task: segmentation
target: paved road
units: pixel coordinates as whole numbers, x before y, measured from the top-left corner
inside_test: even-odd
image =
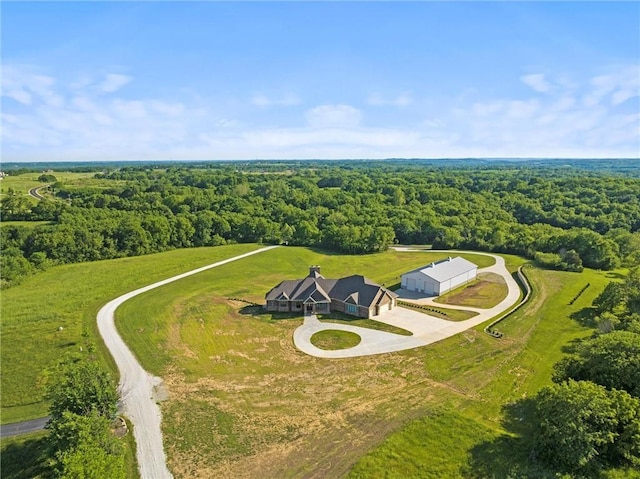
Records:
[[[507,285],[508,291],[507,297],[494,307],[486,309],[463,307],[457,308],[471,310],[479,314],[465,321],[449,321],[433,317],[418,311],[400,307],[385,312],[376,317],[375,320],[407,330],[413,333],[411,337],[353,326],[319,322],[315,316],[307,316],[302,326],[294,330],[294,343],[298,349],[310,355],[325,358],[342,358],[362,356],[400,351],[423,346],[445,339],[490,320],[508,309],[516,303],[520,297],[520,288],[507,269],[503,257],[486,253],[474,253],[493,257],[496,262],[490,267],[479,269],[478,273],[491,272],[502,275]],[[353,332],[361,336],[361,341],[356,347],[340,350],[321,350],[309,342],[312,335],[322,330],[340,330]],[[430,298],[411,298],[407,291],[398,290],[402,300],[411,300],[423,304],[430,304]],[[396,249],[404,251],[444,252],[436,250],[413,250],[409,248]],[[440,308],[453,306],[432,303]],[[450,251],[445,252],[473,253],[469,251]]]
[[[31,188],[28,193],[33,197],[39,200],[44,200],[44,197],[38,193],[38,190],[46,187],[50,185],[42,185],[44,186],[39,186]]]
[[[44,417],[22,422],[8,424],[0,426],[0,437],[5,438],[39,431],[43,430],[50,417]]]
[[[162,381],[145,371],[119,335],[115,327],[114,314],[117,308],[126,301],[138,295],[167,284],[210,269],[275,248],[276,246],[270,246],[237,256],[166,279],[123,295],[109,302],[98,312],[97,321],[100,333],[107,347],[114,358],[120,373],[120,384],[121,406],[124,414],[131,420],[137,447],[136,455],[141,479],[164,479],[173,477],[167,467],[162,441],[161,422],[161,413],[154,395]]]

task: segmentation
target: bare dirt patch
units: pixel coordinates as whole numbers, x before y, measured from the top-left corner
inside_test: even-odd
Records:
[[[502,276],[492,273],[480,273],[477,280],[461,288],[441,296],[434,301],[438,303],[476,307],[481,308],[490,308],[495,306],[507,296],[508,292],[507,286]]]
[[[214,320],[205,312],[205,329],[200,331],[201,336],[207,336],[214,330],[216,340],[210,347],[218,352],[209,359],[210,371],[195,379],[189,372],[199,360],[184,356],[163,375],[170,394],[169,400],[162,405],[165,445],[168,452],[169,466],[176,477],[202,478],[217,477],[273,478],[294,477],[338,477],[346,473],[359,457],[407,420],[422,414],[450,389],[429,379],[425,374],[423,360],[417,351],[342,360],[329,360],[310,357],[295,349],[290,336],[300,321],[272,321],[234,313]],[[196,348],[193,344],[184,344],[188,334],[174,335],[173,341],[180,336],[182,343],[171,343],[179,352]],[[233,338],[232,345],[227,345],[227,338]]]

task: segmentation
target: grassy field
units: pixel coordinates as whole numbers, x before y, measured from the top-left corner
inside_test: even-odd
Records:
[[[410,331],[377,321],[369,319],[356,318],[342,313],[333,313],[329,314],[317,315],[319,320],[324,323],[330,323],[341,324],[360,327],[397,334],[402,335],[409,336],[413,335]]]
[[[529,463],[530,449],[529,435],[519,421],[531,412],[519,407],[515,402],[533,396],[541,387],[550,384],[551,368],[564,354],[563,349],[567,343],[590,334],[591,329],[579,319],[615,273],[599,272],[588,270],[580,274],[574,273],[528,269],[527,273],[535,292],[530,303],[500,325],[506,336],[501,340],[492,339],[476,330],[452,338],[425,349],[424,363],[428,376],[440,384],[446,384],[460,394],[449,397],[437,412],[409,422],[358,461],[348,476],[352,478],[371,477],[397,477],[392,471],[410,467],[407,477],[490,478],[519,477],[557,478],[554,472]],[[613,471],[608,477],[640,477],[636,471]],[[586,283],[592,284],[574,305],[567,304]]]
[[[502,276],[494,273],[480,273],[476,281],[469,284],[464,285],[437,298],[434,302],[445,304],[468,306],[472,306],[482,308],[490,308],[500,303],[507,295],[508,289]]]
[[[361,339],[359,335],[351,332],[334,330],[326,330],[315,333],[310,339],[310,342],[317,347],[324,350],[338,350],[350,348],[356,346],[360,343]]]
[[[500,326],[507,336],[499,341],[483,333],[481,326],[429,347],[392,354],[342,360],[324,360],[307,356],[294,349],[291,337],[302,318],[281,319],[264,315],[242,315],[242,305],[227,298],[238,298],[257,302],[276,282],[305,275],[307,264],[320,264],[327,278],[356,271],[387,285],[396,283],[401,272],[429,261],[428,253],[388,253],[350,258],[297,248],[283,248],[245,261],[242,268],[224,267],[144,295],[125,304],[118,312],[118,326],[146,367],[165,378],[170,396],[163,406],[163,426],[170,467],[177,477],[341,477],[353,470],[353,477],[468,477],[472,468],[497,459],[473,452],[489,450],[494,441],[512,434],[502,425],[503,405],[548,385],[551,366],[561,355],[565,342],[587,335],[590,329],[569,317],[587,306],[608,280],[606,273],[590,271],[580,274],[531,270],[532,281],[540,293],[530,304]],[[573,306],[567,303],[588,281],[592,286]],[[506,257],[511,271],[523,262],[517,257]],[[246,284],[245,277],[252,277],[253,289]],[[557,319],[552,322],[545,320],[550,313]],[[511,470],[508,462],[502,471]]]
[[[437,318],[453,321],[464,321],[478,315],[478,313],[472,311],[458,310],[437,306],[437,307],[414,304],[404,301],[398,303],[403,307],[415,310]]]
[[[96,343],[105,358],[110,358],[102,349],[95,323],[97,311],[109,300],[133,289],[173,275],[257,248],[259,245],[231,245],[222,247],[189,249],[138,257],[79,264],[57,266],[29,278],[19,285],[2,292],[2,322],[0,326],[0,340],[2,344],[1,411],[2,423],[9,423],[45,415],[48,406],[42,399],[49,364],[65,353],[76,352],[89,341]]]
[[[0,221],[0,227],[15,226],[21,226],[33,228],[37,226],[52,224],[48,221]]]
[[[326,278],[358,272],[393,289],[403,271],[443,258],[447,254],[394,252],[352,257],[287,246],[181,280],[130,300],[116,312],[118,328],[146,368],[165,379],[170,398],[162,404],[164,437],[170,468],[177,477],[344,477],[544,477],[549,471],[535,471],[527,466],[528,451],[521,432],[509,422],[503,405],[532,395],[550,380],[550,371],[568,341],[590,334],[589,326],[576,319],[615,274],[587,270],[582,274],[527,269],[535,294],[529,303],[500,325],[505,337],[499,341],[483,333],[481,326],[428,347],[384,355],[334,360],[314,358],[295,350],[291,335],[303,319],[255,312],[241,300],[261,303],[266,292],[280,281],[305,276],[309,264],[320,264]],[[140,285],[257,247],[246,245],[172,252],[137,258],[52,268],[3,294],[3,345],[18,341],[13,360],[8,376],[3,347],[3,422],[5,410],[36,413],[19,401],[29,400],[29,387],[20,388],[20,376],[31,377],[31,389],[40,384],[45,358],[35,358],[40,370],[29,369],[43,343],[49,354],[78,349],[83,325],[94,338],[95,312],[105,301]],[[505,255],[511,272],[524,260]],[[573,305],[567,304],[586,283],[592,284]],[[63,318],[68,339],[58,338],[57,326]],[[494,262],[490,257],[470,256],[475,263]],[[12,398],[16,406],[5,408],[5,398]],[[12,304],[9,323],[4,310]],[[45,333],[56,341],[41,341]],[[37,292],[37,284],[47,293]]]
[[[43,186],[46,184],[38,181],[38,177],[42,175],[41,171],[32,173],[26,173],[15,176],[11,175],[0,180],[0,197],[6,194],[11,187],[17,193],[27,195],[30,188],[38,186]],[[92,180],[96,173],[91,172],[56,172],[51,173],[59,181],[70,186],[76,185],[81,186],[91,185],[94,181],[96,183],[100,180]]]
[[[47,470],[47,460],[48,456],[47,452],[46,437],[47,433],[43,431],[26,435],[9,438],[4,438],[0,440],[0,476],[4,479],[29,479],[42,477],[43,473]]]

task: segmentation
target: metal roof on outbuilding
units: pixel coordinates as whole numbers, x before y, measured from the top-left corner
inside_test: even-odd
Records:
[[[477,269],[477,265],[461,257],[457,257],[453,258],[449,257],[449,258],[412,271],[410,272],[419,272],[436,281],[441,283],[468,272]]]

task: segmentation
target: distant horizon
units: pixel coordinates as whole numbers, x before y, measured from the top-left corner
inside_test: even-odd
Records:
[[[8,162],[113,161],[228,161],[324,159],[449,158],[637,158],[640,154],[640,2],[404,2],[175,2],[3,2],[1,21],[2,160]]]
[[[173,163],[229,163],[252,162],[329,162],[400,162],[405,161],[409,162],[432,161],[437,162],[456,161],[460,162],[469,161],[483,161],[490,162],[509,161],[516,162],[539,161],[612,161],[621,160],[627,162],[639,161],[637,165],[640,169],[640,157],[592,157],[588,158],[568,157],[476,157],[444,158],[397,158],[392,157],[388,158],[344,158],[338,159],[316,158],[302,158],[296,159],[286,158],[222,159],[156,159],[140,160],[134,159],[112,160],[56,160],[12,161],[0,163],[0,169],[9,166],[13,166],[45,164],[76,164],[80,163],[89,164],[127,163],[132,164]]]

